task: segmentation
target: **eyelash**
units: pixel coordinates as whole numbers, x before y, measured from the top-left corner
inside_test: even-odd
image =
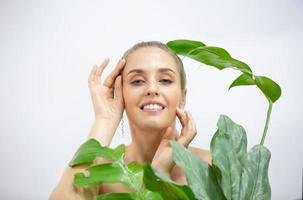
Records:
[[[131,84],[137,86],[141,84],[141,81],[143,81],[143,80],[136,80],[131,82]],[[140,82],[140,83],[139,83]]]
[[[144,82],[144,80],[134,80],[136,81],[132,81],[131,84],[137,86],[141,85],[142,82]],[[161,79],[160,82],[162,82],[166,85],[171,84],[173,81],[169,79]]]
[[[169,79],[161,79],[160,81],[164,81],[163,80],[165,81],[165,84],[171,84],[173,81]]]

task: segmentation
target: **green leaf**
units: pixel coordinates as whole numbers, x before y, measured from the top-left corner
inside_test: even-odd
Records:
[[[270,156],[270,152],[262,145],[257,145],[248,153],[246,152],[247,146],[247,140],[245,130],[239,125],[235,123],[229,118],[227,116],[221,115],[218,122],[218,129],[211,141],[211,152],[213,161],[213,165],[219,169],[220,173],[217,173],[217,177],[221,187],[222,188],[227,199],[232,200],[244,199],[251,200],[266,200],[270,199],[270,187],[268,179],[268,168]]]
[[[211,141],[211,152],[213,163],[220,171],[219,177],[217,176],[219,184],[223,190],[225,197],[229,200],[235,199],[239,199],[241,182],[241,178],[242,168],[241,164],[239,160],[243,159],[246,155],[247,147],[247,140],[246,136],[245,131],[241,126],[234,123],[231,119],[224,115],[221,115],[217,123],[218,129]]]
[[[109,183],[122,183],[126,186],[134,189],[139,190],[142,184],[143,180],[143,168],[138,164],[133,162],[128,165],[127,166],[119,161],[112,162],[114,163],[109,163],[93,166],[87,168],[90,175],[86,176],[82,173],[75,173],[74,184],[81,186],[96,185],[100,184],[104,182]]]
[[[265,147],[261,145],[255,145],[249,152],[246,159],[243,160],[244,170],[242,176],[241,175],[242,182],[239,199],[261,200],[271,200],[271,189],[269,184],[268,175],[268,169],[270,158],[270,151]]]
[[[107,193],[107,194],[96,196],[95,196],[93,200],[120,200],[118,199],[123,200],[134,200],[133,195],[133,193]]]
[[[123,171],[120,166],[116,163],[108,163],[99,165],[93,166],[91,166],[87,168],[89,174],[90,175],[86,176],[82,173],[76,173],[74,176],[74,183],[79,186],[85,186],[96,185],[100,184],[104,182],[108,183],[112,183],[121,182],[123,179]]]
[[[220,156],[219,154],[233,150],[234,150],[238,158],[244,157],[247,152],[247,140],[246,133],[243,127],[242,126],[237,124],[231,120],[228,116],[224,115],[220,115],[217,125],[218,129],[216,133],[213,137],[211,143],[211,152],[212,156]],[[221,143],[225,145],[223,147]]]
[[[202,42],[189,40],[176,40],[172,41],[168,41],[167,46],[177,54],[192,58],[193,59],[199,62],[203,63],[207,65],[213,66],[221,70],[227,68],[236,68],[242,71],[249,72],[251,73],[251,70],[249,66],[245,63],[241,61],[235,59],[230,56],[230,55],[225,49],[217,47],[205,46]]]
[[[82,164],[88,164],[92,163],[95,159],[97,157],[102,157],[110,159],[114,161],[117,160],[122,159],[124,155],[125,150],[125,146],[123,145],[119,145],[116,149],[112,149],[108,147],[102,147],[98,141],[94,139],[90,139],[83,144],[82,144],[75,154],[72,160],[70,161],[69,166],[73,167]]]
[[[242,73],[239,77],[235,79],[229,87],[230,90],[232,87],[244,85],[254,85],[256,84],[253,78],[252,79],[252,75],[246,73]]]
[[[94,197],[94,200],[114,200],[118,199],[125,200],[163,200],[163,199],[160,194],[156,192],[152,192],[148,190],[144,189],[143,190],[135,192],[127,193],[110,193]]]
[[[244,85],[256,85],[259,87],[266,97],[269,100],[273,103],[278,100],[281,95],[281,90],[280,86],[268,77],[260,76],[256,76],[252,74],[252,71],[249,66],[245,63],[236,59],[231,57],[230,55],[225,49],[218,47],[205,46],[202,42],[190,40],[175,40],[167,42],[167,46],[177,54],[185,56],[207,65],[213,66],[221,70],[226,68],[230,68],[237,69],[243,72],[230,86],[229,89],[235,86]]]
[[[144,163],[144,183],[147,189],[151,190],[151,191],[160,193],[163,198],[163,199],[178,200],[193,200],[195,199],[194,195],[189,187],[185,185],[180,185],[176,183],[164,176],[163,176],[154,168],[148,163]]]
[[[245,63],[237,60],[231,57],[227,51],[222,48],[216,47],[211,47],[207,46],[205,47],[201,47],[189,53],[187,56],[195,60],[208,65],[213,66],[219,69],[220,70],[227,68],[236,68],[240,70],[245,70],[249,72],[251,72],[251,70],[249,66]]]
[[[179,39],[181,40],[175,40],[167,42],[167,46],[171,49],[177,54],[183,55],[187,55],[188,53],[189,52],[199,47],[202,47],[206,45],[199,41],[189,40],[185,40]]]
[[[279,85],[269,78],[264,76],[255,76],[255,80],[256,84],[261,90],[266,97],[273,103],[278,100],[281,95],[281,89]]]
[[[143,197],[142,200],[164,200],[161,195],[157,192],[153,192],[145,189],[143,190],[143,194],[139,194]]]
[[[170,141],[173,149],[173,158],[177,165],[180,166],[185,173],[189,187],[192,189],[197,199],[210,200],[217,200],[225,199],[220,187],[217,182],[216,178],[215,171],[210,165],[196,156],[192,154],[181,145],[174,141]]]
[[[139,190],[141,188],[143,181],[144,171],[143,167],[139,164],[135,162],[132,162],[127,165],[127,168],[123,167],[125,176],[123,177],[125,177],[124,181],[126,182],[129,187]]]

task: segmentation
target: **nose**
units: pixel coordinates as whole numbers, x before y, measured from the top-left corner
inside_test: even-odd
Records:
[[[159,94],[157,84],[153,82],[150,82],[148,85],[146,92],[146,95],[149,96],[158,96]]]

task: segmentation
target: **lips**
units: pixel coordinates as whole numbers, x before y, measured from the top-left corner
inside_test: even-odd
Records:
[[[151,101],[143,103],[140,107],[141,110],[150,110],[159,111],[164,109],[165,107],[162,103],[154,101]]]

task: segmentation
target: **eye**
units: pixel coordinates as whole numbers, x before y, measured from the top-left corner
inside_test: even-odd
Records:
[[[173,81],[169,79],[161,79],[160,82],[164,84],[171,84]]]
[[[135,80],[131,82],[131,84],[137,86],[138,85],[142,85],[144,82],[144,80]]]

